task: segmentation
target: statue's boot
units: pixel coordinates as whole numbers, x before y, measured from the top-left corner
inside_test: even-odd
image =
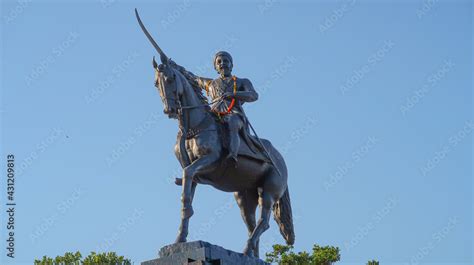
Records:
[[[229,144],[228,149],[229,151],[225,159],[226,166],[227,165],[237,167],[238,158],[238,150],[240,143],[240,139],[238,134],[238,130],[230,130],[229,133]]]

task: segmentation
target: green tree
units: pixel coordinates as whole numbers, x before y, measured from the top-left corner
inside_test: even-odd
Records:
[[[35,260],[34,264],[37,265],[95,265],[99,264],[104,265],[131,265],[131,261],[128,259],[126,259],[122,256],[118,256],[115,252],[99,253],[92,252],[86,257],[82,260],[82,255],[79,251],[75,252],[77,253],[67,252],[62,256],[56,256],[56,258],[52,258],[47,256],[43,256],[41,260]]]
[[[379,262],[375,260],[370,260],[372,261],[368,261],[367,264],[368,265],[379,265]]]
[[[91,252],[91,254],[84,259],[82,263],[84,265],[106,264],[108,264],[113,265],[111,264],[131,265],[130,259],[126,259],[122,256],[118,256],[115,252],[102,253],[96,254],[95,252]]]
[[[53,259],[49,257],[45,256],[43,256],[42,260],[35,260],[34,264],[37,265],[51,265],[62,264],[73,265],[77,265],[81,264],[80,261],[82,257],[81,253],[79,252],[74,253],[70,252],[66,252],[63,256],[57,256]]]
[[[269,253],[266,253],[266,262],[276,263],[280,265],[329,265],[340,260],[339,247],[327,246],[322,247],[315,244],[313,247],[311,255],[306,251],[295,253],[293,251],[293,246],[277,245],[273,245],[273,251]]]

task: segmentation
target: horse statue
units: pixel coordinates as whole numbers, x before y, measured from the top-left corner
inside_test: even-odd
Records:
[[[181,128],[188,128],[186,132],[197,132],[187,136],[183,139],[183,132],[179,130],[175,150],[175,155],[183,167],[182,182],[182,211],[181,222],[176,242],[186,242],[188,231],[189,219],[193,214],[192,201],[197,184],[207,184],[226,192],[233,192],[249,234],[248,241],[243,253],[249,256],[259,256],[258,244],[260,236],[269,228],[271,211],[287,244],[293,245],[295,239],[292,217],[292,213],[287,182],[287,169],[283,157],[268,140],[261,139],[262,142],[275,164],[259,160],[239,154],[238,164],[234,167],[222,163],[225,153],[220,136],[219,122],[209,108],[205,97],[199,88],[193,87],[183,75],[170,64],[158,64],[153,60],[155,72],[155,85],[158,89],[164,108],[164,113],[173,118],[178,120]],[[261,208],[258,223],[255,216],[256,209],[259,204],[259,198]]]
[[[238,158],[235,165],[224,163],[227,150],[221,139],[224,135],[222,125],[215,113],[211,111],[207,99],[202,93],[201,89],[193,86],[164,53],[147,31],[135,8],[135,14],[139,24],[145,34],[160,55],[162,64],[158,65],[153,58],[153,65],[155,72],[155,85],[158,89],[162,100],[165,115],[179,121],[179,128],[177,140],[175,147],[175,154],[183,169],[182,179],[176,184],[182,185],[182,200],[181,222],[175,243],[186,242],[188,232],[189,220],[193,213],[192,202],[197,184],[206,184],[226,192],[233,192],[243,219],[247,227],[249,236],[243,253],[249,256],[259,256],[259,238],[269,227],[270,216],[272,211],[281,233],[288,245],[293,245],[295,238],[289,192],[287,184],[287,169],[284,159],[270,141],[263,139],[257,139],[260,144],[260,150],[265,152],[252,153],[250,143],[258,141],[241,141],[238,153]],[[260,215],[257,223],[255,215],[258,204],[260,207]],[[251,137],[245,133],[241,133],[242,137]]]

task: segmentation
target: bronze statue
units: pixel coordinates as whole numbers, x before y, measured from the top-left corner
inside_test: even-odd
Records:
[[[233,64],[233,60],[230,54],[224,51],[219,51],[214,58],[214,67],[221,77],[214,79],[199,77],[188,71],[183,67],[178,65],[171,61],[171,64],[177,68],[186,78],[190,82],[192,86],[198,87],[206,91],[210,96],[212,100],[211,111],[216,114],[224,122],[228,139],[228,153],[226,160],[235,166],[237,162],[238,149],[240,145],[239,132],[244,129],[247,121],[245,114],[241,105],[245,102],[252,102],[258,100],[258,95],[249,79],[242,79],[231,75]]]
[[[220,52],[215,55],[214,65],[221,77],[213,79],[198,77],[169,59],[155,42],[144,26],[135,10],[136,16],[142,29],[160,55],[161,62],[159,66],[153,58],[153,66],[155,70],[155,85],[158,89],[164,106],[164,114],[179,121],[179,130],[175,150],[175,154],[183,169],[182,179],[177,180],[177,184],[182,186],[182,211],[181,222],[176,242],[187,242],[189,219],[193,214],[192,201],[197,184],[207,184],[225,192],[233,192],[241,211],[242,217],[248,228],[249,238],[243,254],[258,257],[258,242],[261,234],[269,228],[270,215],[273,209],[274,217],[287,244],[292,245],[295,237],[294,233],[290,200],[287,184],[287,170],[284,159],[268,140],[258,138],[243,112],[242,103],[256,101],[258,95],[249,80],[231,76],[233,64],[232,58],[228,52]],[[260,200],[261,211],[259,221],[256,222],[255,213]],[[208,103],[206,96],[202,93],[203,89],[210,94],[212,102]],[[251,127],[255,135],[248,133]],[[223,138],[229,138],[226,142]]]

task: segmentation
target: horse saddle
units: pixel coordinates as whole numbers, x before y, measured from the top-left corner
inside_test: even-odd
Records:
[[[249,131],[249,127],[244,117],[243,116],[244,123],[244,127],[239,131],[240,143],[238,155],[243,156],[260,161],[265,162],[271,163],[271,161],[267,156],[263,148],[258,140],[256,136],[251,135]],[[224,148],[228,152],[229,141],[228,136],[226,125],[215,116],[215,121],[218,128],[218,133]],[[212,119],[204,119],[204,121],[195,128],[188,129],[186,136],[187,139],[191,139],[207,128],[212,123]],[[181,131],[179,131],[177,136],[178,138],[178,142],[181,135]]]

